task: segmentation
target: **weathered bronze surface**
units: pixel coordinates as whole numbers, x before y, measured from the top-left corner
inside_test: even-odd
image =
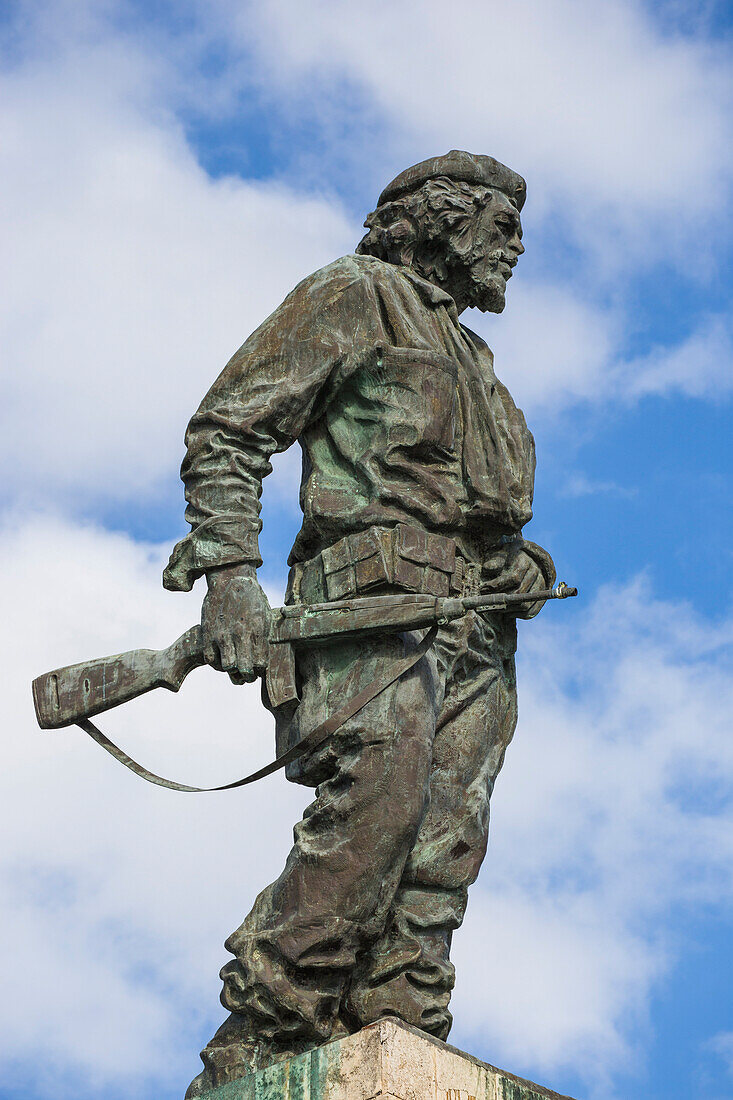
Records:
[[[163,580],[167,588],[187,590],[204,573],[208,586],[202,614],[204,656],[240,683],[265,667],[269,608],[257,581],[260,491],[273,454],[298,441],[303,451],[302,527],[291,552],[287,603],[320,603],[360,596],[412,592],[444,597],[499,590],[533,596],[551,588],[556,575],[549,554],[520,536],[532,513],[534,443],[523,416],[494,372],[492,354],[482,339],[458,322],[465,307],[502,312],[506,285],[522,252],[520,214],[526,192],[522,177],[490,158],[455,151],[407,170],[385,189],[355,255],[343,257],[304,280],[248,339],[215,382],[189,425],[183,468],[191,532],[174,550]],[[422,659],[311,751],[287,765],[288,778],[316,788],[281,876],[258,896],[252,911],[225,944],[234,957],[223,969],[222,1002],[231,1014],[202,1053],[205,1070],[189,1087],[189,1098],[261,1066],[357,1030],[384,1015],[393,1015],[442,1039],[448,1035],[454,970],[449,958],[451,936],[464,917],[468,888],[478,874],[488,840],[489,797],[516,723],[515,617],[500,613],[472,611],[445,624]],[[298,700],[274,706],[279,755],[418,644],[419,634],[406,630],[297,650]],[[540,598],[526,603],[520,614],[529,619],[543,606]]]
[[[225,943],[234,958],[224,966],[222,1002],[231,1014],[202,1053],[204,1069],[188,1088],[189,1099],[392,1015],[443,1040],[451,1029],[449,1002],[455,976],[449,949],[486,851],[491,791],[516,725],[516,617],[533,618],[548,598],[576,593],[552,588],[556,575],[549,553],[521,536],[532,514],[534,440],[505,386],[497,379],[485,341],[458,322],[464,308],[502,312],[507,282],[523,250],[520,214],[526,194],[523,178],[491,158],[454,151],[407,169],[383,191],[358,249],[306,278],[243,344],[214,383],[188,427],[183,472],[191,531],[174,549],[163,580],[167,589],[188,590],[200,575],[208,580],[200,625],[160,653],[139,650],[49,673],[33,684],[39,723],[50,729],[75,721],[142,777],[179,789],[194,790],[151,775],[105,739],[88,718],[156,686],[178,687],[189,670],[206,661],[239,684],[263,675],[263,701],[275,716],[277,760],[258,775],[285,764],[288,779],[316,788],[281,876],[259,895],[250,914]],[[260,494],[271,456],[298,441],[304,454],[300,499],[305,519],[292,549],[285,606],[273,613],[257,580]]]

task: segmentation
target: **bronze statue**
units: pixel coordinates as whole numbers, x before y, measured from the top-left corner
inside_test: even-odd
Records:
[[[551,587],[555,576],[550,556],[519,534],[531,516],[535,447],[522,415],[494,373],[490,349],[457,319],[466,307],[501,313],[507,284],[523,248],[520,214],[526,196],[524,179],[492,158],[454,151],[409,168],[385,188],[354,256],[344,256],[303,281],[237,352],[212,387],[189,425],[182,471],[192,532],[175,548],[164,578],[166,588],[188,590],[199,575],[208,577],[202,619],[205,659],[237,682],[250,681],[265,664],[269,606],[257,581],[260,492],[271,454],[299,442],[304,453],[300,499],[305,519],[290,555],[287,602],[316,603],[366,594],[407,592],[474,594],[485,588],[528,594]],[[188,1089],[188,1098],[269,1063],[352,1032],[388,1013],[444,1039],[452,1026],[448,1005],[455,977],[448,951],[485,853],[488,835],[489,796],[516,724],[515,627],[513,616],[471,613],[443,627],[426,656],[313,751],[288,765],[287,778],[316,788],[282,875],[259,895],[251,913],[225,943],[235,958],[223,968],[222,1004],[232,1013],[202,1053],[205,1070]],[[278,751],[283,753],[346,696],[351,696],[418,643],[407,633],[308,648],[297,660],[300,703],[275,708]],[[522,617],[532,617],[540,605],[528,602]]]
[[[163,577],[167,589],[188,590],[202,574],[208,581],[201,622],[166,652],[139,651],[41,676],[34,686],[39,722],[47,727],[76,721],[143,778],[192,791],[154,776],[114,748],[87,718],[156,685],[177,688],[188,670],[204,660],[241,684],[266,673],[262,700],[275,716],[278,761],[233,787],[285,764],[288,779],[316,788],[281,876],[259,895],[250,914],[225,943],[234,958],[223,967],[222,1003],[231,1013],[201,1054],[205,1067],[186,1092],[189,1099],[261,1067],[348,1034],[389,1014],[444,1040],[448,1034],[454,971],[448,954],[487,847],[490,794],[516,724],[516,619],[536,616],[547,598],[576,594],[563,586],[551,591],[556,574],[549,554],[520,535],[531,514],[535,459],[533,439],[504,385],[494,375],[492,354],[482,339],[458,322],[467,306],[498,313],[504,309],[506,286],[523,248],[520,215],[526,195],[524,179],[492,158],[455,150],[408,168],[383,190],[355,255],[344,256],[302,281],[231,359],[190,421],[182,470],[191,531],[175,548]],[[260,482],[271,471],[270,456],[299,442],[304,456],[300,500],[305,519],[292,549],[285,607],[273,613],[257,580]]]

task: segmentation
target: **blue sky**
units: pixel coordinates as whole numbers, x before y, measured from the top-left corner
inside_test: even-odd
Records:
[[[306,794],[274,776],[252,792],[193,798],[146,787],[112,765],[79,733],[36,733],[26,685],[43,668],[138,645],[165,645],[196,618],[201,596],[163,593],[159,569],[185,527],[178,469],[186,420],[231,353],[302,276],[354,247],[381,187],[406,165],[456,146],[494,155],[526,175],[525,247],[504,315],[465,317],[494,348],[497,371],[525,410],[539,450],[534,519],[526,533],[553,552],[560,576],[581,586],[581,598],[521,626],[520,723],[494,796],[490,850],[454,950],[458,971],[453,1042],[471,1053],[577,1097],[722,1100],[733,1097],[733,770],[731,644],[731,247],[731,5],[620,0],[473,0],[338,4],[332,0],[129,2],[113,0],[41,0],[3,5],[0,26],[0,168],[9,260],[0,302],[4,372],[2,551],[6,567],[7,772],[1,805],[9,839],[0,861],[6,907],[0,933],[6,976],[0,1031],[2,1099],[148,1100],[180,1097],[197,1069],[197,1052],[220,1020],[217,972],[225,957],[221,943],[281,865]],[[205,669],[190,678],[180,696],[141,700],[108,718],[105,727],[149,766],[188,782],[224,782],[269,757],[272,731],[256,695]],[[264,488],[263,576],[275,600],[297,523],[298,454],[286,454]]]

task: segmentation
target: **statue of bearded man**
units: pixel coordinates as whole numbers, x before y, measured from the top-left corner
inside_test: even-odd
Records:
[[[458,321],[463,309],[504,310],[506,286],[523,248],[520,215],[526,193],[523,178],[492,158],[454,151],[406,169],[383,191],[358,249],[306,278],[247,340],[218,377],[189,425],[183,472],[191,531],[174,550],[163,580],[169,589],[187,590],[204,573],[208,587],[201,614],[206,660],[238,682],[251,681],[264,666],[269,607],[257,580],[260,487],[272,454],[299,442],[304,456],[300,499],[304,520],[291,552],[287,602],[319,603],[356,596],[408,592],[466,595],[495,590],[527,594],[521,617],[531,618],[542,606],[532,595],[553,585],[555,574],[549,554],[520,535],[531,516],[535,448],[523,416],[494,372],[492,354],[482,339]],[[452,1024],[448,1006],[455,973],[448,954],[487,848],[490,794],[516,723],[515,617],[504,613],[472,612],[440,629],[434,644],[414,666],[314,749],[288,765],[287,778],[317,789],[296,831],[283,874],[259,895],[250,914],[225,944],[235,958],[224,966],[222,1001],[231,1014],[201,1054],[205,1069],[188,1088],[188,1098],[392,1015],[444,1040]],[[379,635],[298,651],[296,699],[282,703],[264,696],[276,719],[278,753],[283,752],[421,642],[415,632]]]

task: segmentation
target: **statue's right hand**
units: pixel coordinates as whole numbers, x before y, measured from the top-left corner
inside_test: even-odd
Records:
[[[266,667],[271,611],[266,595],[258,583],[254,566],[240,564],[231,566],[223,566],[207,573],[208,590],[203,602],[201,621],[204,659],[213,667],[227,672],[234,683],[252,682]]]

